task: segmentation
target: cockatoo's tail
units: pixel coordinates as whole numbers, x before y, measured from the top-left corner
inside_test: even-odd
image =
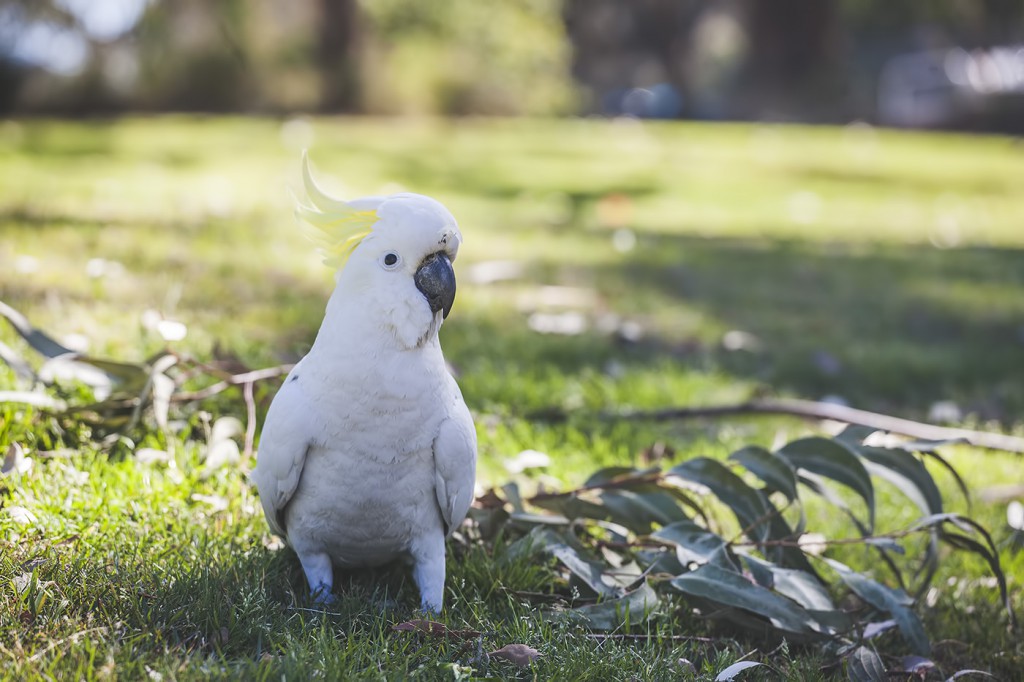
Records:
[[[302,162],[303,180],[307,195],[314,206],[309,206],[299,203],[296,208],[297,215],[320,230],[322,234],[314,239],[324,256],[325,264],[338,269],[342,268],[352,252],[364,238],[370,234],[374,225],[380,220],[376,210],[361,210],[348,203],[331,197],[322,191],[313,178],[310,170],[308,156],[304,151]]]

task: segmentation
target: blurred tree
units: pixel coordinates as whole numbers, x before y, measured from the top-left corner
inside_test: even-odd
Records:
[[[364,54],[363,79],[366,109],[372,112],[391,113],[490,114],[554,114],[574,111],[577,105],[569,68],[571,49],[562,19],[561,0],[509,0],[499,3],[482,3],[477,0],[365,0],[362,5],[367,17],[369,40]]]
[[[843,70],[844,36],[840,29],[839,6],[837,0],[776,0],[769,2],[746,0],[744,10],[749,41],[745,72],[738,90],[740,110],[759,113],[759,118],[771,118],[817,120],[841,119],[846,111]]]
[[[132,42],[135,48],[138,72],[135,100],[144,108],[161,110],[226,111],[250,108],[258,75],[249,68],[248,44],[245,39],[244,24],[249,6],[242,0],[223,0],[213,3],[202,0],[161,0],[152,4],[135,31]]]
[[[83,114],[134,109],[261,112],[306,111],[384,113],[548,115],[588,110],[613,115],[830,121],[876,118],[879,76],[890,59],[909,52],[958,46],[967,49],[1024,43],[1024,2],[1013,0],[780,0],[512,0],[494,4],[470,0],[9,0],[0,0],[0,110],[43,111]],[[582,105],[585,90],[591,94],[589,105]]]
[[[359,75],[360,46],[359,37],[360,12],[357,0],[320,0],[321,15],[319,25],[319,41],[316,55],[322,83],[320,108],[325,111],[344,111],[349,112],[359,110],[362,103]]]

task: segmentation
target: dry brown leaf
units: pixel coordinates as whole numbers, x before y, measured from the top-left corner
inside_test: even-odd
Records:
[[[484,509],[495,509],[503,507],[506,502],[498,495],[493,487],[486,491],[483,495],[477,496],[473,503],[473,507]]]
[[[507,660],[520,667],[528,667],[542,655],[539,651],[524,644],[509,644],[493,652],[489,652],[488,656],[495,658],[501,658]]]

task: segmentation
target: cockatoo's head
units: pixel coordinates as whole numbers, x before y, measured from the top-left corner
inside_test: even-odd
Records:
[[[353,302],[363,318],[378,322],[383,330],[392,332],[396,340],[405,348],[419,347],[436,333],[454,303],[456,283],[452,262],[456,258],[462,237],[454,217],[441,203],[423,195],[403,193],[380,197],[368,197],[345,202],[328,196],[313,182],[307,157],[303,157],[303,175],[307,193],[313,206],[298,205],[298,215],[322,230],[319,240],[327,264],[338,269],[336,295]]]

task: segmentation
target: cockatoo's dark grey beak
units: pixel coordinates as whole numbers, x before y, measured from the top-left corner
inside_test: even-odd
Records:
[[[456,280],[453,268],[448,255],[443,252],[437,252],[427,257],[420,265],[414,276],[415,285],[427,300],[433,313],[442,310],[445,319],[448,315],[454,302],[456,291]]]

